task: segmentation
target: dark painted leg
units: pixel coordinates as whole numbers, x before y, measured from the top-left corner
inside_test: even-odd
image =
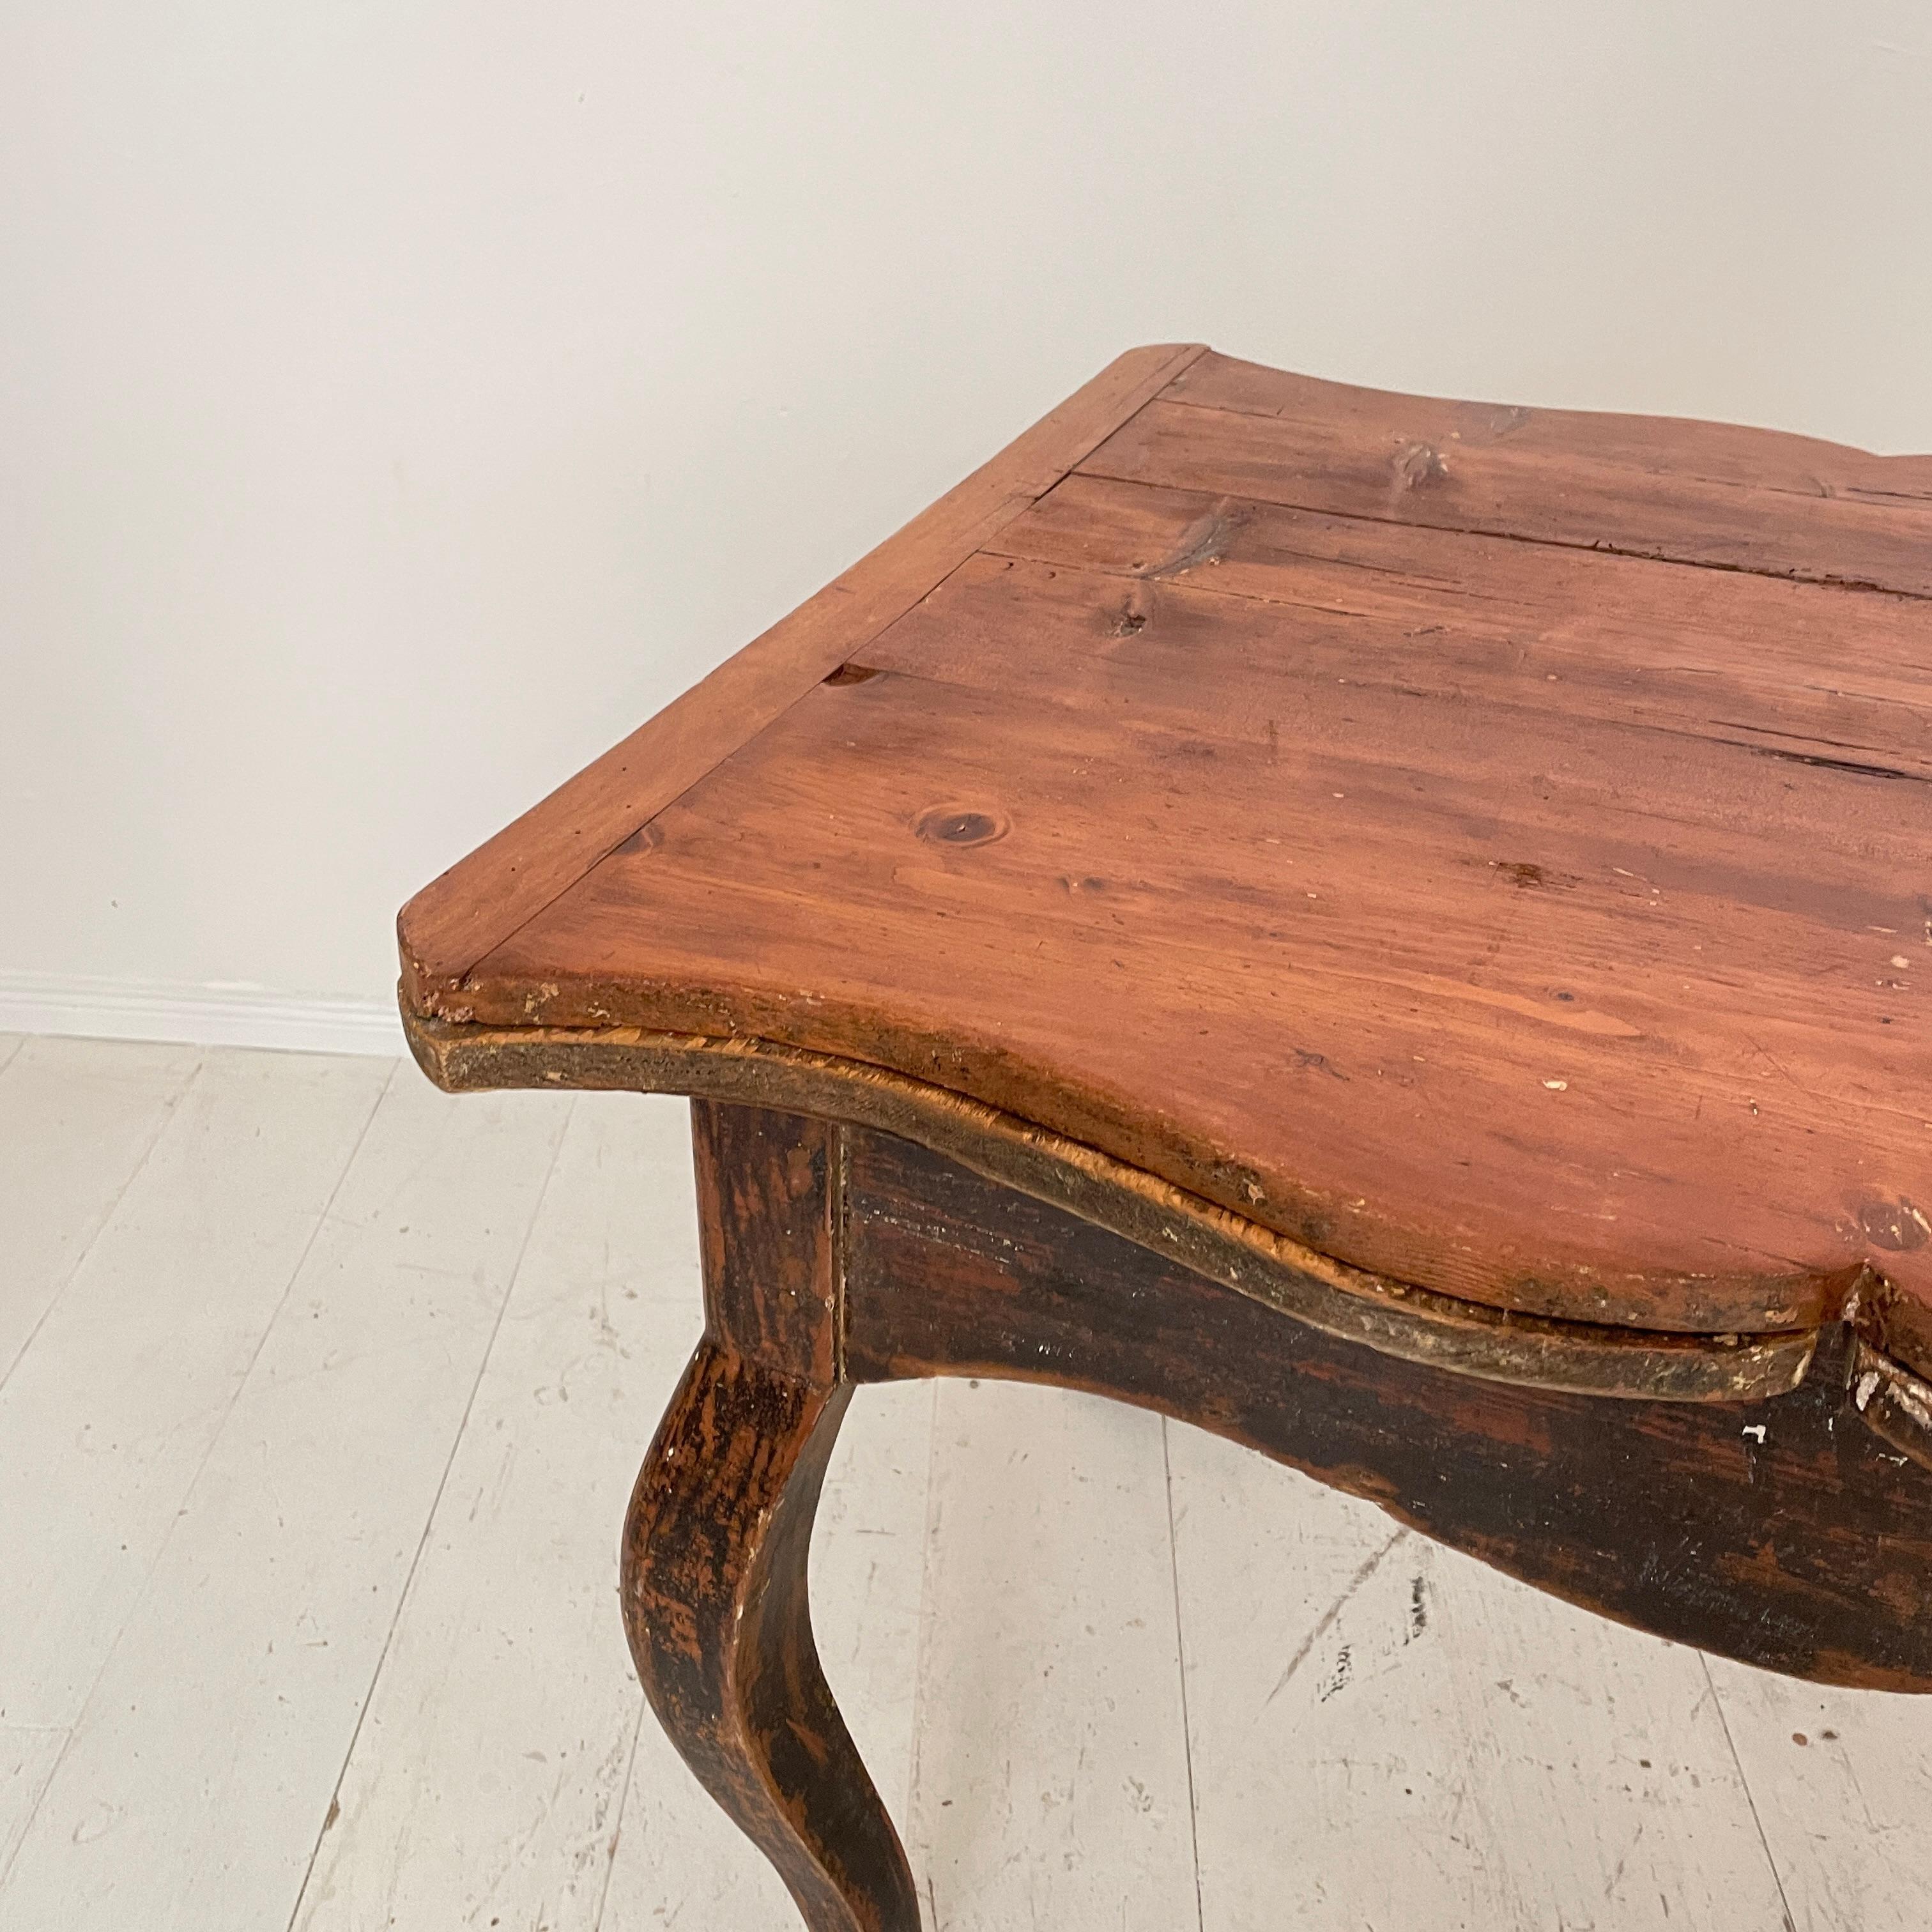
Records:
[[[840,1207],[841,1129],[795,1116],[702,1102],[692,1105],[707,1328],[639,1474],[624,1529],[622,1601],[639,1678],[664,1728],[702,1783],[778,1869],[812,1932],[920,1932],[916,1894],[901,1845],[824,1679],[811,1625],[806,1576],[812,1526],[826,1466],[852,1390],[839,1363],[844,1261]]]
[[[625,1528],[622,1598],[630,1646],[649,1700],[668,1733],[701,1782],[776,1867],[812,1932],[919,1932],[916,1896],[899,1842],[824,1679],[812,1630],[806,1587],[808,1543],[820,1488],[851,1387],[821,1392],[706,1342],[700,1344],[640,1474]]]

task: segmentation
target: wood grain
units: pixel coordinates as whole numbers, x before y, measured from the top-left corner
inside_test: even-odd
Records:
[[[699,1348],[640,1473],[625,1529],[622,1600],[634,1659],[653,1711],[695,1774],[778,1869],[812,1932],[920,1932],[917,1903],[905,1856],[825,1683],[810,1624],[806,1564],[813,1513],[852,1384],[821,1390],[730,1353],[707,1340]]]
[[[1478,448],[1499,443],[1562,462],[1575,456],[1665,476],[1679,471],[1732,486],[1772,489],[1802,496],[1846,499],[1908,508],[1932,502],[1932,455],[1883,455],[1793,433],[1694,419],[1424,398],[1316,378],[1208,351],[1174,378],[1162,398],[1276,418],[1326,417],[1364,436],[1397,437],[1407,425],[1437,442],[1466,442]]]
[[[1912,1293],[1932,1291],[1932,1254],[1918,1220],[1932,1136],[1912,1106],[1932,1068],[1924,1026],[1922,856],[1932,848],[1932,790],[1726,750],[1693,760],[1642,738],[1594,743],[1549,723],[1534,760],[1412,699],[1315,681],[1274,736],[1201,715],[1182,728],[1148,675],[1124,721],[1116,680],[1087,706],[893,675],[818,690],[491,958],[476,1016],[502,1024],[627,1024],[764,1038],[899,1070],[1101,1148],[1358,1268],[1530,1313],[1714,1332],[1808,1326],[1835,1308],[1868,1262]]]
[[[1932,1308],[1932,1042],[1922,1004],[1932,981],[1932,465],[1722,427],[1516,411],[1350,390],[1199,356],[1088,458],[785,708],[720,759],[480,959],[435,1013],[478,1027],[632,1028],[772,1042],[892,1070],[1053,1131],[1354,1270],[1522,1316],[1710,1334],[1814,1328],[1862,1284]]]
[[[1876,775],[1932,776],[1932,601],[1846,596],[1833,588],[1737,572],[1663,568],[1646,561],[1287,508],[1244,498],[1073,477],[1000,532],[986,553],[1049,567],[1027,579],[1035,587],[1070,568],[1121,577],[1108,622],[1070,625],[1064,614],[1090,590],[1077,577],[1048,597],[1042,616],[1061,613],[1056,650],[1107,657],[1161,648],[1154,628],[1172,651],[1215,623],[1252,626],[1247,671],[1425,695],[1442,706],[1484,705],[1522,719],[1670,733],[1687,758],[1718,742],[1830,768],[1862,767]],[[871,664],[968,681],[995,674],[1046,682],[1059,667],[1058,655],[999,651],[986,623],[953,623],[937,610],[930,621],[897,626],[868,651]],[[1225,716],[1242,700],[1233,689],[1208,694]]]
[[[1932,596],[1932,460],[1884,458],[1806,439],[1721,426],[1439,401],[1316,381],[1218,357],[1205,358],[1080,466],[1088,473],[1232,493],[1314,510],[1911,594]]]
[[[398,934],[406,993],[423,1010],[457,1010],[450,998],[472,965],[667,803],[866,643],[1010,519],[1041,495],[1202,350],[1196,345],[1155,345],[1130,350],[905,527],[411,900],[399,916]]]
[[[838,1379],[838,1132],[836,1126],[782,1113],[693,1098],[692,1118],[708,1334],[734,1352],[826,1388]]]

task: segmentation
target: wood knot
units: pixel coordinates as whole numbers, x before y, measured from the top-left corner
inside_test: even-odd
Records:
[[[1394,462],[1395,476],[1401,488],[1412,490],[1422,488],[1448,476],[1448,467],[1440,452],[1426,442],[1408,444],[1398,453]]]
[[[916,836],[929,842],[956,847],[974,847],[992,842],[1005,836],[1010,829],[1010,820],[998,812],[950,804],[931,806],[916,816],[912,826]]]
[[[1874,1195],[1853,1201],[1851,1208],[1861,1232],[1874,1246],[1892,1252],[1905,1252],[1923,1248],[1932,1238],[1932,1219],[1910,1201],[1902,1197],[1896,1200]]]

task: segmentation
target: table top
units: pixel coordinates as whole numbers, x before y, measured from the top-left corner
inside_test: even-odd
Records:
[[[1932,458],[1885,458],[1763,430],[1418,399],[1308,380],[1186,346],[1132,350],[922,517],[412,901],[400,920],[406,1006],[478,1027],[654,1028],[780,1042],[895,1070],[1072,1137],[1346,1263],[1510,1310],[1709,1334],[1814,1325],[1858,1292],[1932,1298]]]

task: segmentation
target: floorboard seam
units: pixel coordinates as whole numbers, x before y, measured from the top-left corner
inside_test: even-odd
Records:
[[[916,1852],[926,1872],[925,1890],[931,1932],[941,1932],[932,1886],[929,1848],[915,1839],[922,1781],[927,1678],[929,1662],[932,1585],[938,1528],[938,1467],[942,1378],[933,1378],[928,1421],[928,1465],[912,1700],[913,1732],[905,1791],[904,1828],[902,1838],[909,1852]]]
[[[453,1432],[444,1466],[402,1583],[383,1642],[358,1710],[349,1742],[331,1788],[330,1802],[308,1858],[287,1921],[287,1932],[294,1932],[327,1832],[340,1815],[340,1790],[383,1671],[446,1489],[447,1483],[511,1302],[514,1298],[524,1261],[555,1173],[576,1102],[573,1097],[554,1144],[551,1159],[535,1203],[457,1428]]]
[[[648,1707],[640,1701],[633,1728],[624,1777],[619,1789],[616,1810],[606,1850],[604,1872],[590,1932],[602,1932],[615,1863],[615,1858],[634,1775],[638,1748]]]
[[[1188,1703],[1187,1660],[1178,1578],[1178,1556],[1170,1445],[1170,1420],[1163,1414],[1160,1418],[1164,1479],[1170,1547],[1176,1649],[1188,1802],[1191,1852],[1197,1912],[1197,1932],[1204,1932],[1204,1912],[1198,1840],[1198,1808],[1192,1760],[1192,1733]]]
[[[112,1224],[129,1191],[147,1168],[154,1150],[182,1102],[201,1076],[207,1062],[205,1052],[198,1055],[194,1069],[176,1094],[162,1106],[154,1132],[94,1231],[74,1260],[13,1358],[0,1372],[0,1389],[2,1392],[64,1296],[101,1236]]]
[[[130,1624],[146,1601],[147,1594],[184,1513],[212,1459],[262,1351],[328,1220],[395,1075],[396,1066],[392,1066],[375,1097],[309,1233],[291,1268],[275,1307],[263,1324],[246,1366],[236,1381],[221,1420],[212,1432],[194,1474],[180,1492],[180,1501],[152,1555],[140,1590],[129,1605],[112,1640],[106,1646],[62,1745],[22,1826],[5,1868],[0,1870],[0,1890],[2,1893],[40,1808],[82,1730],[99,1688]],[[202,1073],[207,1060],[204,1052],[174,1104],[177,1107]],[[136,1174],[144,1168],[174,1111],[172,1107],[136,1168]],[[124,1186],[94,1238],[106,1228],[128,1190]]]
[[[1698,1660],[1731,1757],[1739,1779],[1756,1832],[1778,1892],[1783,1919],[1782,1932],[1797,1932],[1780,1870],[1769,1844],[1755,1795],[1733,1738],[1722,1697],[1712,1672],[1708,1654],[1700,1652]]]

